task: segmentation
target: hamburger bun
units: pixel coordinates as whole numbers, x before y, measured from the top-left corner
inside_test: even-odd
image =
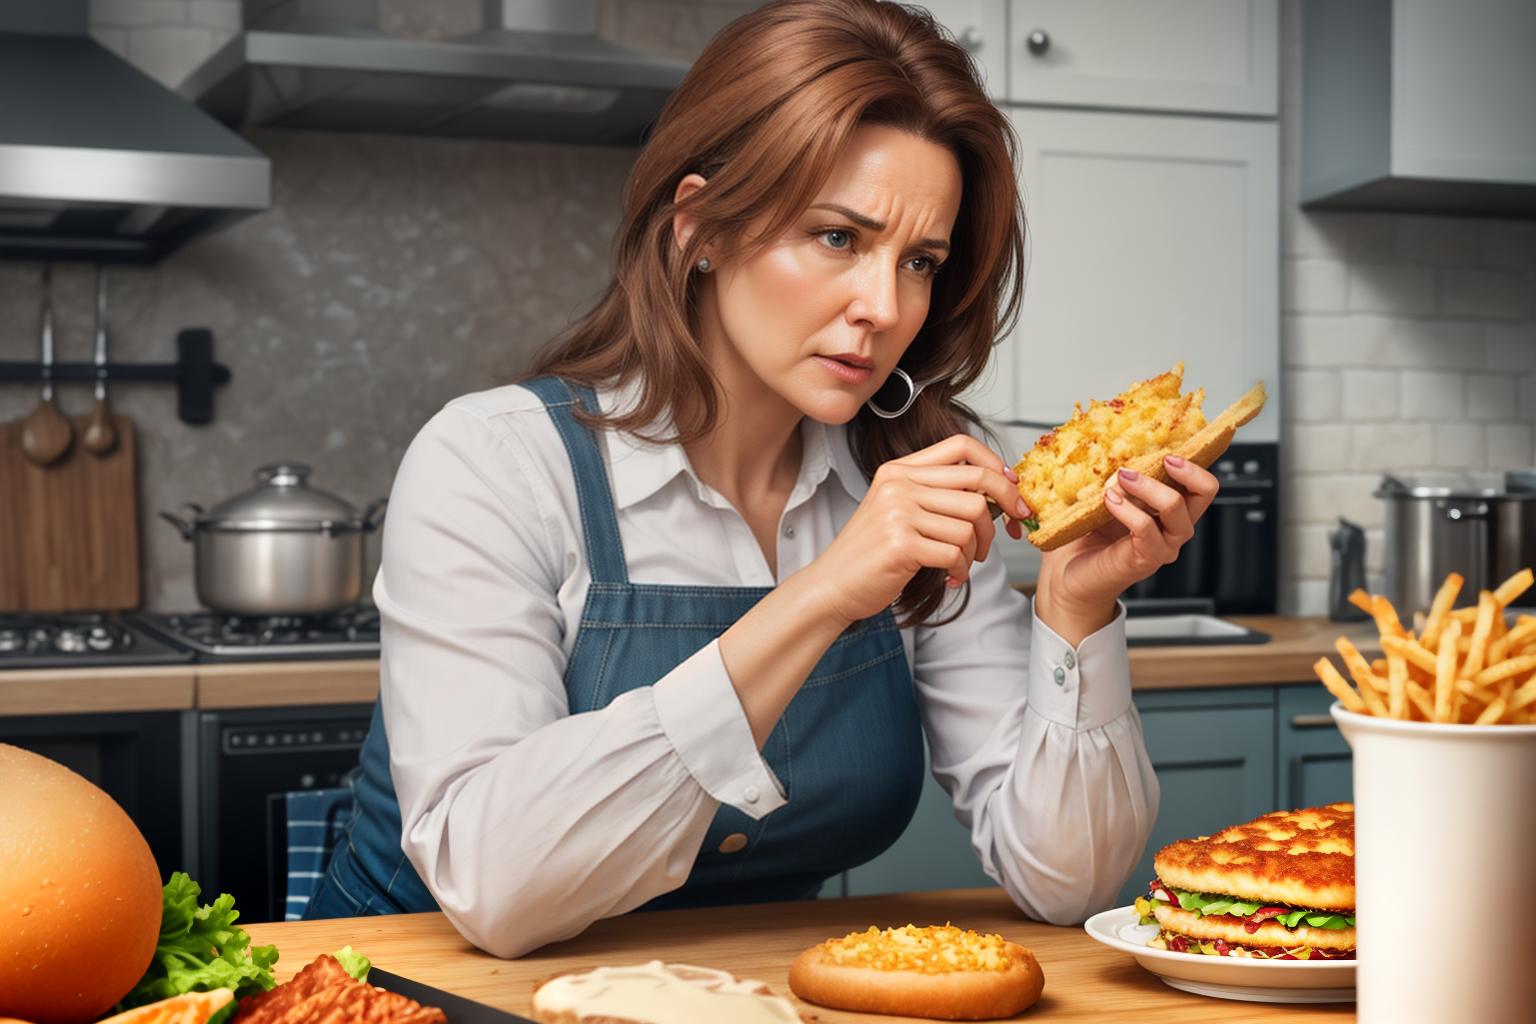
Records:
[[[1310,927],[1303,923],[1292,929],[1272,920],[1263,922],[1251,934],[1240,919],[1222,915],[1207,917],[1169,904],[1158,902],[1153,910],[1160,928],[1194,939],[1206,941],[1225,940],[1228,944],[1255,947],[1294,947],[1303,945],[1322,950],[1348,951],[1357,947],[1356,928],[1330,929]]]
[[[146,841],[125,812],[102,790],[55,761],[10,745],[0,744],[0,887],[0,1016],[14,1016],[39,1024],[75,1024],[96,1019],[136,985],[152,959],[161,924],[162,890],[158,869]]]

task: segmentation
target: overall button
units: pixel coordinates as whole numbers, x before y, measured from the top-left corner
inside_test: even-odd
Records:
[[[795,528],[792,524],[786,524],[784,528],[784,536],[787,538],[793,539],[796,533]]]
[[[1058,667],[1054,671],[1053,676],[1055,683],[1059,686],[1064,685],[1066,676],[1064,668]]]
[[[1075,668],[1076,662],[1075,656],[1073,652],[1070,651],[1066,652],[1064,660],[1065,666],[1068,670]]]
[[[730,834],[723,839],[718,848],[719,852],[723,854],[730,854],[741,851],[747,844],[748,840],[745,834],[739,832]]]
[[[750,804],[755,804],[760,799],[760,792],[757,786],[748,786],[745,790],[743,795],[746,802]]]

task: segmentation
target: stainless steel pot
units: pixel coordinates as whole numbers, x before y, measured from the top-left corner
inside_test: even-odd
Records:
[[[361,597],[365,535],[378,529],[387,499],[377,499],[360,512],[342,499],[307,486],[310,466],[285,463],[261,467],[255,474],[257,486],[205,510],[193,502],[183,506],[189,517],[162,511],[158,513],[194,544],[196,592],[200,601],[211,609],[235,614],[258,615],[312,614],[335,611],[355,603]]]
[[[1492,588],[1522,568],[1536,564],[1536,493],[1526,489],[1519,473],[1385,475],[1375,495],[1385,501],[1385,564],[1387,596],[1405,613],[1428,609],[1443,578],[1452,571],[1465,578],[1460,604],[1475,602],[1478,591]]]

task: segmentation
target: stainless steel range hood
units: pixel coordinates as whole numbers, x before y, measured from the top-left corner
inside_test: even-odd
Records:
[[[687,70],[688,64],[615,46],[597,37],[596,0],[486,0],[481,31],[445,40],[402,38],[378,30],[371,0],[243,0],[245,30],[189,77],[179,91],[222,120],[233,125],[620,145],[635,144]]]
[[[244,140],[88,37],[87,0],[0,0],[0,258],[153,261],[199,234],[270,206],[270,162]]]

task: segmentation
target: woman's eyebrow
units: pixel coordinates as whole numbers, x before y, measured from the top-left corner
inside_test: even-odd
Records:
[[[886,224],[839,204],[822,203],[812,205],[810,209],[820,209],[839,213],[857,225],[868,230],[877,232],[885,230]],[[918,240],[920,245],[949,251],[950,246],[947,240],[932,238]]]

